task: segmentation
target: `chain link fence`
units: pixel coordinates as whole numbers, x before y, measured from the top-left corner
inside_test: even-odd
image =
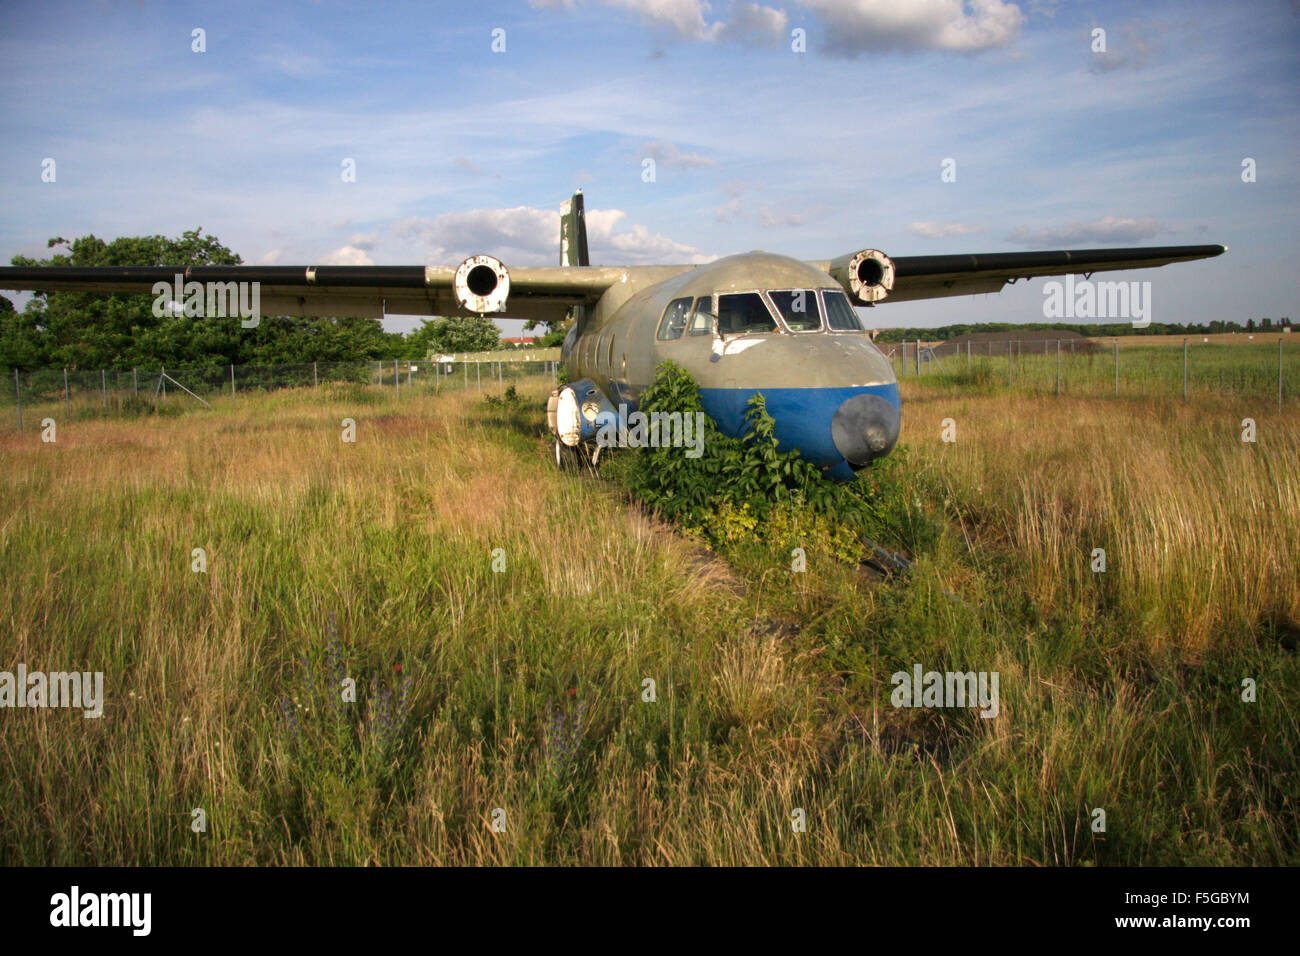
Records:
[[[5,370],[6,384],[0,388],[0,430],[24,430],[38,426],[44,417],[73,420],[110,416],[126,417],[155,412],[179,412],[188,406],[210,406],[217,401],[237,401],[240,396],[283,389],[359,387],[390,390],[397,399],[406,393],[440,393],[445,390],[475,389],[483,391],[541,381],[554,382],[558,373],[557,361],[486,361],[389,360],[385,361],[323,362],[286,365],[239,365],[91,370],[72,368],[23,371],[11,368]]]
[[[1280,411],[1285,401],[1300,398],[1300,363],[1291,354],[1300,347],[1278,334],[1275,342],[1223,343],[1199,336],[1179,337],[1167,344],[1121,344],[1121,340],[1035,338],[935,343],[931,346],[921,341],[878,344],[892,364],[899,380],[918,379],[959,386],[1002,386],[1032,392],[1087,397],[1118,396],[1140,398],[1173,397],[1211,394],[1275,401]]]

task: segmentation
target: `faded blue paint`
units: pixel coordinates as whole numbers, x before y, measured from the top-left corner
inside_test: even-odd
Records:
[[[832,477],[842,478],[852,474],[832,440],[831,425],[835,412],[846,399],[863,393],[878,395],[902,411],[897,382],[873,386],[832,387],[726,388],[700,388],[700,396],[705,409],[725,434],[738,438],[744,432],[746,407],[752,396],[760,392],[765,396],[767,410],[775,422],[775,434],[782,450],[798,449],[802,456],[820,466],[833,468]]]

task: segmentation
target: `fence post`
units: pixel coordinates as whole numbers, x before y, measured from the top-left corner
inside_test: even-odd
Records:
[[[133,395],[138,398],[138,370],[135,368],[133,368]]]
[[[68,387],[67,367],[63,367],[63,375],[65,390],[65,410],[70,417],[70,401]]]
[[[1013,357],[1012,347],[1012,343],[1009,339],[1008,344],[1008,385],[1011,386],[1013,382],[1012,355]]]
[[[968,374],[971,370],[971,344],[968,339],[966,350],[967,354],[967,358]]]
[[[313,361],[313,384],[314,388],[318,388],[318,380],[317,361]]]
[[[1119,394],[1119,353],[1118,338],[1116,337],[1114,341],[1114,358],[1115,362],[1114,369],[1114,392],[1117,397]]]
[[[1278,346],[1278,404],[1279,414],[1282,410],[1283,398],[1283,339],[1279,333]]]
[[[1061,393],[1061,357],[1060,340],[1058,339],[1056,343],[1057,371],[1056,392],[1058,398]]]
[[[916,369],[918,377],[921,373],[921,340],[918,338],[916,345]]]
[[[476,362],[476,382],[478,390],[481,394],[481,362]]]
[[[236,396],[236,389],[235,368],[232,362],[230,368],[230,373],[232,389],[232,397]]]
[[[103,408],[106,410],[107,406],[106,385],[106,370],[101,369],[101,384]]]
[[[14,370],[18,423],[20,433],[23,429],[23,425],[21,403],[21,392],[19,375],[19,371],[16,367]]]
[[[1183,397],[1186,402],[1188,396],[1188,338],[1184,336],[1184,357],[1183,380]]]

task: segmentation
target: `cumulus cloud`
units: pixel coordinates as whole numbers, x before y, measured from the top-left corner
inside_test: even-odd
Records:
[[[827,27],[825,43],[829,52],[853,57],[863,52],[886,50],[917,51],[932,50],[969,53],[1006,46],[1017,39],[1024,17],[1018,5],[1000,0],[804,0],[804,5],[817,13]]]
[[[1066,246],[1089,243],[1136,242],[1154,237],[1169,230],[1150,217],[1134,218],[1107,216],[1092,222],[1079,221],[1067,223],[1060,226],[1031,230],[1022,227],[1007,235],[1009,241],[1028,246]]]
[[[270,266],[277,265],[283,254],[283,248],[276,248],[271,250],[259,258],[258,265],[266,265]]]
[[[586,213],[586,223],[593,262],[607,261],[611,264],[630,264],[702,263],[711,261],[717,257],[704,254],[699,248],[678,242],[660,234],[651,234],[644,225],[633,226],[630,231],[616,231],[627,215],[623,210],[591,210]],[[557,215],[553,242],[558,243],[558,213]]]
[[[909,230],[912,234],[927,239],[940,239],[952,236],[966,235],[981,232],[981,227],[957,223],[946,223],[930,221],[918,221],[910,224]]]
[[[746,0],[738,0],[731,5],[728,19],[722,23],[717,35],[720,40],[756,46],[776,46],[785,40],[789,18],[784,10],[768,7]]]
[[[338,265],[357,266],[374,264],[366,250],[350,245],[346,245],[329,253],[319,261],[321,265]]]
[[[508,209],[485,209],[443,214],[435,218],[411,217],[394,223],[392,231],[398,239],[414,242],[424,247],[428,264],[453,265],[473,254],[488,253],[501,257],[506,264],[532,265],[557,264],[559,243],[559,215],[557,211],[521,206]],[[585,217],[592,262],[633,265],[680,262],[704,262],[712,259],[696,248],[650,232],[643,226],[622,229],[625,211],[588,209]]]
[[[695,153],[683,153],[671,142],[658,140],[645,143],[642,147],[641,156],[637,157],[638,161],[642,158],[647,157],[653,158],[658,166],[687,169],[717,166],[716,161]]]
[[[770,46],[784,35],[788,17],[784,10],[765,6],[750,0],[732,0],[725,18],[710,22],[706,17],[712,6],[706,0],[582,0],[587,4],[617,9],[636,15],[644,25],[660,33],[679,39],[712,41],[723,40]],[[572,10],[577,6],[576,0],[529,0],[530,5],[538,9]]]

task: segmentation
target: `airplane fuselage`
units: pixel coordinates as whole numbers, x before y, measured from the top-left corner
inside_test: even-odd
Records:
[[[758,252],[732,256],[688,270],[665,270],[613,285],[586,316],[579,316],[564,343],[563,356],[571,380],[590,379],[614,408],[636,409],[641,392],[650,385],[660,364],[671,359],[688,371],[699,385],[703,407],[725,433],[736,437],[744,432],[746,404],[755,393],[763,393],[782,448],[795,449],[834,477],[844,479],[890,450],[897,440],[901,409],[897,382],[889,362],[861,327],[839,283],[809,263],[782,256]]]

